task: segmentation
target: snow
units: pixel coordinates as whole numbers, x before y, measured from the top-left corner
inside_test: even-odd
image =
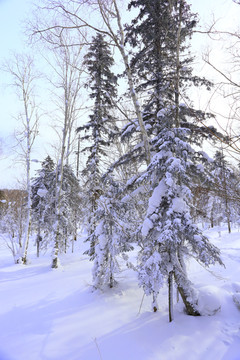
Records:
[[[46,189],[44,189],[40,188],[39,190],[38,188],[37,195],[40,197],[45,197],[48,192]]]
[[[198,302],[198,309],[201,314],[210,316],[213,315],[219,311],[220,311],[221,307],[221,303],[220,298],[219,289],[214,286],[206,286],[199,289]]]
[[[159,110],[157,114],[157,117],[164,117],[168,112],[168,110],[164,108],[160,110]]]
[[[199,306],[206,316],[194,317],[185,315],[182,302],[174,303],[174,322],[168,323],[167,300],[167,286],[162,287],[158,298],[159,310],[156,314],[151,311],[151,297],[143,296],[142,290],[138,288],[137,274],[132,270],[125,267],[119,275],[117,288],[104,292],[92,291],[92,264],[83,253],[86,245],[80,236],[75,246],[75,254],[68,253],[61,256],[61,267],[55,270],[51,270],[51,255],[47,253],[36,258],[35,253],[36,249],[31,244],[29,256],[31,263],[27,266],[14,264],[10,253],[4,244],[4,239],[0,240],[1,274],[0,296],[1,300],[0,313],[0,360],[131,360],[186,360],[236,360],[240,358],[240,311],[236,303],[239,299],[240,291],[239,275],[240,271],[240,233],[234,228],[232,234],[227,234],[227,227],[221,227],[221,238],[218,233],[218,228],[206,230],[205,234],[209,236],[212,242],[221,249],[225,267],[214,266],[206,270],[193,260],[189,261],[187,268],[189,275],[199,294]],[[136,257],[136,249],[130,254],[132,263]]]
[[[149,215],[153,214],[158,206],[160,205],[162,198],[165,194],[167,189],[164,179],[162,179],[159,183],[154,189],[152,195],[149,200],[147,215]]]
[[[199,151],[199,155],[200,153],[204,159],[205,159],[210,163],[214,162],[213,161],[213,159],[209,157],[207,153],[203,151]]]
[[[181,213],[185,211],[186,211],[187,208],[186,203],[182,198],[177,197],[172,200],[172,205],[171,210],[177,212]]]
[[[233,283],[232,286],[235,292],[239,292],[240,294],[240,282],[235,282],[237,283]]]
[[[235,303],[238,308],[239,306],[239,311],[240,309],[240,293],[235,294],[233,296],[233,300]]]
[[[148,218],[146,218],[143,223],[141,231],[143,237],[146,237],[148,234],[150,230],[151,229],[153,228],[153,224],[151,220]]]

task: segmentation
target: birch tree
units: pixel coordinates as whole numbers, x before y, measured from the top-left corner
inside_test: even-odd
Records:
[[[67,36],[57,29],[55,29],[55,37],[58,44],[56,48],[52,49],[53,53],[53,60],[48,62],[52,70],[52,77],[50,80],[52,87],[53,96],[55,99],[56,108],[55,110],[57,122],[57,126],[60,126],[59,136],[60,144],[60,149],[58,157],[58,165],[56,168],[56,190],[55,194],[56,198],[55,205],[55,217],[54,236],[55,239],[54,244],[52,265],[53,269],[58,267],[59,241],[60,231],[61,203],[63,179],[63,173],[64,165],[69,164],[70,160],[70,156],[73,150],[73,144],[75,131],[80,107],[79,98],[82,85],[81,76],[83,71],[82,66],[82,47],[75,48],[71,46],[73,39]],[[53,36],[51,32],[48,37]]]
[[[126,45],[124,29],[120,10],[116,0],[97,0],[97,3],[91,1],[87,1],[80,4],[77,2],[73,1],[65,3],[63,0],[51,1],[51,5],[47,4],[43,7],[44,11],[52,11],[56,18],[64,19],[64,21],[59,21],[53,25],[42,24],[36,23],[31,25],[33,35],[38,36],[48,42],[50,38],[46,35],[49,31],[54,32],[56,28],[61,30],[63,32],[73,32],[74,30],[82,34],[82,39],[88,42],[84,33],[85,29],[89,29],[94,32],[100,33],[108,38],[111,44],[118,49],[124,65],[124,69],[127,77],[129,92],[139,127],[139,131],[141,135],[143,151],[146,163],[149,164],[150,160],[150,149],[148,135],[143,121],[140,101],[135,90],[134,79],[129,60],[129,50]],[[97,25],[95,19],[91,21],[87,15],[83,18],[82,14],[86,14],[92,12],[99,16],[103,23],[101,27]],[[75,41],[72,46],[78,46]],[[51,40],[54,44],[55,39]]]
[[[18,262],[27,263],[27,254],[28,250],[31,221],[31,186],[30,182],[31,160],[32,148],[37,135],[38,135],[39,119],[38,107],[37,107],[35,99],[35,90],[36,82],[39,77],[34,67],[34,60],[31,56],[23,54],[15,54],[12,60],[5,63],[4,68],[11,76],[13,80],[12,84],[18,96],[22,109],[18,115],[17,120],[20,124],[20,130],[16,132],[16,138],[21,151],[21,155],[25,164],[26,172],[26,182],[27,202],[26,206],[27,212],[23,242],[20,251]]]

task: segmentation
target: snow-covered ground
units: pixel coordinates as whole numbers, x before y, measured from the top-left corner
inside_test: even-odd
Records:
[[[240,360],[240,311],[236,304],[240,297],[240,232],[235,228],[230,236],[223,227],[220,238],[217,229],[212,229],[205,232],[222,251],[222,257],[226,267],[216,266],[206,270],[193,260],[187,265],[191,279],[200,291],[200,305],[207,314],[221,306],[220,310],[213,316],[191,317],[184,314],[182,303],[174,303],[174,322],[168,323],[167,300],[167,288],[162,289],[159,299],[159,313],[151,313],[151,299],[143,296],[142,290],[138,288],[136,275],[132,270],[124,268],[118,277],[119,283],[118,287],[105,293],[91,291],[91,264],[82,252],[82,240],[78,240],[75,253],[62,256],[61,261],[62,266],[55,271],[50,268],[50,255],[43,255],[37,260],[34,247],[30,255],[31,263],[26,266],[13,264],[12,256],[1,242],[0,248],[0,360]]]

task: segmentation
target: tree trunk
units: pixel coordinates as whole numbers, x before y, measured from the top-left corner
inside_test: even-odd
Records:
[[[112,288],[114,287],[114,280],[112,272],[110,274],[109,283],[109,287]]]
[[[107,17],[102,1],[98,0],[99,8],[103,19],[108,28],[110,37],[112,38],[116,45],[119,50],[123,60],[127,76],[130,93],[131,98],[137,117],[144,146],[146,161],[147,165],[149,165],[151,160],[150,146],[148,136],[143,119],[142,113],[138,99],[135,90],[134,86],[134,82],[132,72],[129,63],[128,56],[125,49],[125,45],[124,30],[122,25],[120,13],[117,4],[116,0],[113,0],[115,15],[117,21],[120,38],[119,40],[113,30]]]
[[[172,322],[173,320],[173,271],[171,271],[168,276],[168,300],[169,316],[169,322]]]
[[[39,258],[40,252],[40,243],[38,238],[37,240],[37,258]]]
[[[36,241],[37,249],[37,257],[39,257],[40,253],[40,242],[42,241],[41,232],[40,224],[38,222],[38,232]]]
[[[30,215],[31,217],[30,212],[31,211],[30,209],[28,217],[29,215],[29,217],[27,221],[26,228],[27,233],[26,233],[25,237],[26,236],[23,249],[22,263],[25,265],[27,264],[27,255],[28,251],[29,241],[31,226],[31,220]]]
[[[195,316],[199,316],[201,315],[197,309],[197,301],[194,289],[193,290],[192,284],[189,280],[184,272],[180,269],[175,269],[174,272],[174,278],[177,285],[177,288],[180,294],[186,309],[187,314],[190,315]]]
[[[158,310],[157,299],[157,295],[154,291],[153,294],[153,298],[152,307],[154,312],[157,312]]]
[[[74,243],[76,240],[76,235],[74,235],[72,239],[72,253],[74,253]]]
[[[54,251],[52,259],[52,265],[51,267],[56,269],[56,267],[57,269],[59,264],[58,257],[59,249],[58,240],[56,239],[55,238]]]
[[[31,197],[30,168],[30,164],[31,142],[31,136],[30,119],[28,113],[28,98],[27,94],[23,88],[23,95],[25,111],[26,123],[26,138],[27,142],[26,157],[26,163],[27,173],[26,171],[27,179],[27,218],[26,222],[24,240],[23,247],[22,262],[23,264],[27,264],[27,254],[28,250],[30,233],[31,227]]]

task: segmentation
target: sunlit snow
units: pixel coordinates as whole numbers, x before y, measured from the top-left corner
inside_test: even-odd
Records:
[[[240,295],[240,246],[238,229],[233,229],[233,233],[229,235],[225,227],[221,227],[221,238],[216,228],[205,231],[213,243],[222,249],[222,256],[226,267],[214,266],[206,270],[193,260],[188,265],[188,271],[199,295],[199,306],[206,316],[196,317],[187,316],[184,312],[182,301],[174,303],[174,322],[168,323],[167,300],[167,286],[163,287],[158,298],[159,312],[155,313],[151,312],[151,297],[144,297],[137,284],[137,276],[134,270],[125,267],[121,259],[123,270],[118,276],[118,287],[104,292],[92,292],[92,279],[91,272],[92,264],[83,253],[86,247],[80,235],[73,255],[70,251],[61,257],[61,267],[55,271],[50,268],[51,256],[47,253],[36,258],[34,245],[30,250],[29,256],[31,263],[27,266],[13,264],[13,259],[2,238],[0,248],[1,263],[0,292],[1,303],[0,310],[0,360],[7,360],[167,360],[237,360],[240,356],[240,311],[237,305]],[[134,264],[136,252],[131,253],[131,260]]]

